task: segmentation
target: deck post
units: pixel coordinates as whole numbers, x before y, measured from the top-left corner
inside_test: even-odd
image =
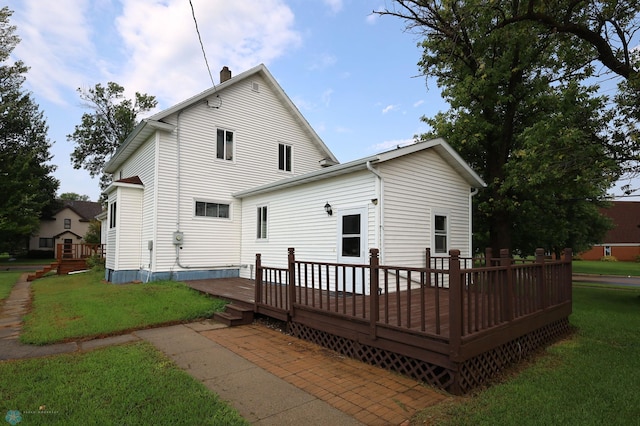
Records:
[[[370,251],[370,266],[369,264],[370,273],[370,338],[374,340],[377,338],[377,324],[379,317],[379,250],[373,247]]]
[[[463,321],[462,317],[463,309],[463,301],[462,284],[460,268],[460,250],[453,249],[449,251],[450,258],[449,263],[449,327],[450,331],[449,342],[449,353],[450,359],[457,361],[460,355]]]
[[[289,316],[292,320],[294,311],[293,312],[293,307],[295,300],[295,248],[288,248],[288,264],[289,286]]]
[[[255,274],[255,283],[254,310],[256,310],[258,304],[262,302],[262,276],[261,257],[261,253],[256,253],[255,267],[256,271]]]
[[[488,247],[486,248],[485,249],[485,266],[488,267],[493,266],[491,262],[491,260],[493,255],[492,250],[492,248]]]
[[[514,319],[514,314],[513,307],[514,298],[512,268],[512,262],[510,257],[510,253],[508,249],[500,249],[500,265],[505,268],[506,278],[506,287],[503,292],[503,320],[510,322]]]
[[[548,298],[547,281],[547,275],[545,269],[545,253],[543,248],[537,248],[535,252],[535,261],[538,267],[537,279],[537,283],[539,295],[538,302],[538,309],[545,309],[549,304]]]
[[[427,270],[431,269],[431,249],[426,247],[425,252],[425,267]],[[432,285],[431,277],[431,273],[427,272],[426,277],[426,281],[425,283],[426,287],[431,287]]]

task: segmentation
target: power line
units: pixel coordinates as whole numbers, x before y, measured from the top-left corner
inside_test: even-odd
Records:
[[[198,37],[203,55],[207,70],[213,87],[215,88],[215,84],[212,75],[207,58],[204,46],[202,40],[197,21],[193,5],[192,0],[189,0],[189,1],[191,7],[192,15]]]

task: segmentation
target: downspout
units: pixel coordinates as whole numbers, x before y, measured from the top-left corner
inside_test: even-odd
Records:
[[[383,178],[379,171],[378,171],[371,165],[371,161],[367,161],[366,164],[367,169],[376,176],[376,189],[375,189],[377,204],[375,207],[376,235],[375,236],[377,249],[379,249],[380,263],[384,264],[384,252],[385,254],[384,245],[384,215],[382,214],[384,205],[384,195]]]
[[[472,188],[472,189],[469,194],[469,233],[468,231],[469,239],[469,251],[470,249],[469,257],[473,257],[473,245],[472,247],[473,241],[473,220],[472,201],[472,197],[476,195],[479,191],[478,188]]]

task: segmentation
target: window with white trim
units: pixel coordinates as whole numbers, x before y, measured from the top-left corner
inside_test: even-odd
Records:
[[[448,253],[448,218],[446,215],[442,215],[436,214],[434,217],[434,225],[433,229],[434,241],[434,247],[435,253],[444,254]]]
[[[196,201],[195,204],[195,216],[203,217],[226,218],[230,217],[230,204],[212,202]]]
[[[611,246],[604,246],[604,256],[611,256]]]
[[[278,161],[278,166],[279,170],[290,172],[292,171],[292,146],[286,144],[280,143],[278,149],[279,156]]]
[[[257,232],[256,239],[267,239],[268,234],[267,233],[267,227],[268,219],[267,206],[259,206],[257,209]]]
[[[216,158],[231,161],[233,160],[234,142],[234,132],[222,129],[217,129],[216,152]]]
[[[114,202],[110,204],[109,209],[109,228],[115,228],[116,226],[116,215],[117,209],[116,202]]]

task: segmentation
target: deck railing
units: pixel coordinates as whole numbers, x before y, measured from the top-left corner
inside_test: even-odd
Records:
[[[371,249],[369,264],[354,264],[301,261],[295,258],[295,250],[290,248],[287,268],[264,267],[261,263],[260,254],[256,255],[256,305],[285,310],[294,321],[297,307],[351,320],[363,321],[368,324],[370,339],[376,339],[380,327],[425,335],[449,344],[451,358],[460,358],[464,345],[477,346],[486,336],[497,335],[510,325],[517,324],[523,333],[531,328],[525,323],[529,319],[539,325],[547,320],[539,317],[562,305],[562,314],[570,312],[571,298],[571,249],[566,249],[561,260],[547,260],[542,249],[537,249],[535,259],[528,262],[515,262],[508,251],[502,250],[499,258],[493,259],[488,255],[485,267],[475,260],[459,257],[459,250],[451,250],[448,257],[431,257],[427,249],[424,268],[380,265],[378,249]],[[548,315],[548,322],[552,322],[558,316]]]
[[[57,244],[56,251],[56,260],[69,259],[84,259],[95,256],[105,257],[105,251],[106,245],[102,244],[93,244],[81,243],[77,244],[68,243]]]

